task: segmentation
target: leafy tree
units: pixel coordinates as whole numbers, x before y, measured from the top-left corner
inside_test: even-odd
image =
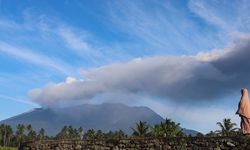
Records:
[[[132,135],[136,137],[144,137],[149,136],[149,124],[148,126],[147,122],[138,121],[140,122],[138,123],[136,123],[136,128],[135,129],[133,128],[132,127],[133,133]]]
[[[235,135],[237,130],[239,129],[234,127],[238,124],[234,123],[232,123],[230,118],[224,118],[222,122],[217,122],[217,124],[221,129],[216,131],[219,135],[224,136],[228,136]]]

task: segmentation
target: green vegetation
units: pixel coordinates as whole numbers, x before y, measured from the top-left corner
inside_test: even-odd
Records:
[[[0,150],[17,150],[17,148],[13,147],[1,147],[0,145]]]
[[[216,131],[219,135],[224,136],[229,136],[234,135],[238,132],[235,132],[239,129],[234,127],[238,124],[234,123],[232,123],[231,120],[232,119],[226,118],[221,122],[217,122],[217,125],[222,129],[217,131]]]
[[[221,121],[223,122],[219,122],[215,123],[220,127],[220,130],[212,131],[211,131],[205,135],[208,137],[223,136],[229,136],[242,135],[242,134],[239,128],[234,127],[238,125],[237,124],[230,121],[232,120],[229,118],[225,118]]]
[[[141,121],[138,123],[136,123],[136,128],[134,128],[136,129],[132,128],[133,132],[133,136],[136,137],[146,137],[150,135],[149,130],[149,124],[148,126],[147,122],[141,122]]]
[[[71,126],[64,126],[61,130],[55,137],[51,137],[47,136],[44,128],[42,128],[37,132],[33,129],[32,125],[26,125],[18,124],[14,132],[10,125],[0,124],[0,150],[12,150],[17,149],[11,147],[19,147],[22,142],[29,141],[34,141],[54,139],[74,139],[78,140],[87,139],[107,139],[107,140],[128,138],[129,136],[122,131],[123,130],[115,131],[104,132],[99,130],[90,129],[86,131],[81,127],[79,128],[75,128]],[[130,128],[134,131],[133,132],[131,137],[135,138],[140,137],[138,138],[149,137],[180,137],[187,136],[183,132],[182,128],[180,127],[180,123],[176,123],[170,119],[166,118],[164,121],[159,124],[155,124],[154,126],[150,126],[147,122],[138,121],[140,122],[136,123],[134,128]],[[241,134],[239,129],[234,127],[237,125],[228,118],[224,118],[222,122],[216,122],[220,129],[221,130],[211,131],[205,135],[200,133],[195,136],[201,137],[208,136],[206,137],[225,136],[232,136]]]
[[[166,119],[165,122],[161,122],[160,125],[155,125],[152,130],[157,132],[152,134],[156,136],[171,137],[183,136],[185,135],[182,130],[180,126],[180,123],[176,123],[170,119]]]

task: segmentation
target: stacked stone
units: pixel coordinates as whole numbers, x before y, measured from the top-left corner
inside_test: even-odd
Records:
[[[250,139],[246,137],[242,137],[186,137],[164,138],[142,138],[120,139],[96,140],[57,140],[43,141],[31,142],[23,143],[19,149],[22,150],[135,150],[139,149],[148,150],[182,150],[180,149],[187,150],[233,150],[250,149]]]

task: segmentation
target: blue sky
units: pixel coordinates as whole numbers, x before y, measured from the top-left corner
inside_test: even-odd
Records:
[[[243,78],[242,83],[232,82],[223,82],[225,78],[212,78],[213,76],[230,77],[237,71],[241,73],[233,80],[249,74],[241,70],[223,70],[223,65],[216,66],[220,61],[227,62],[228,58],[234,58],[231,54],[242,47],[236,44],[249,42],[250,4],[245,0],[225,1],[174,0],[140,1],[102,1],[98,0],[88,1],[67,0],[39,1],[0,0],[0,99],[1,103],[0,110],[0,120],[16,115],[34,108],[43,106],[48,107],[58,105],[69,105],[73,103],[88,103],[119,102],[131,105],[139,105],[148,106],[164,117],[170,117],[187,128],[192,128],[204,132],[217,129],[216,122],[228,116],[239,125],[239,118],[234,113],[240,96],[239,87],[249,87],[248,79]],[[218,83],[218,89],[214,90],[215,84],[210,85],[208,81]],[[152,85],[152,88],[142,88],[140,84]],[[173,86],[174,83],[179,83],[192,86]],[[63,95],[68,89],[73,94]],[[205,80],[203,76],[209,76],[209,80]],[[84,91],[88,94],[78,94]]]

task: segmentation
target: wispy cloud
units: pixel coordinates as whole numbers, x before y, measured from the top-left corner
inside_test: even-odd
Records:
[[[67,27],[60,27],[59,30],[59,34],[67,44],[68,46],[74,50],[76,50],[77,53],[81,55],[85,54],[83,53],[87,53],[92,49],[91,47],[83,38],[83,37],[78,36],[71,30]]]
[[[231,25],[226,22],[221,17],[216,14],[216,10],[209,6],[204,4],[203,1],[197,1],[192,0],[191,2],[190,0],[189,6],[192,11],[201,17],[206,21],[221,28],[222,29],[228,31],[232,31],[233,29]]]
[[[215,34],[204,25],[202,29],[187,11],[180,11],[181,8],[176,7],[167,2],[162,3],[160,4],[156,2],[150,1],[145,2],[139,1],[114,1],[109,4],[109,9],[110,21],[114,27],[119,29],[131,37],[131,41],[136,43],[140,43],[140,49],[144,49],[144,51],[150,51],[154,53],[164,53],[173,54],[194,53],[204,48],[209,49],[213,48],[219,44],[219,40],[213,40],[214,38],[219,38],[213,35]],[[215,41],[213,43],[211,45],[211,40]],[[152,6],[149,10],[148,5]],[[206,36],[203,35],[205,31]]]
[[[88,61],[95,64],[98,64],[98,59],[103,58],[104,53],[101,53],[99,49],[93,46],[88,42],[87,43],[87,38],[89,34],[85,31],[80,30],[75,28],[64,25],[59,25],[58,28],[59,29],[55,31],[58,36],[59,34],[59,38],[62,38],[68,48],[72,50],[79,56],[86,61]]]
[[[38,104],[32,102],[28,100],[24,100],[19,98],[15,98],[8,96],[0,94],[0,100],[14,101],[15,102],[26,104],[31,105],[35,107],[38,107],[40,105],[36,105]]]
[[[9,44],[5,42],[0,41],[0,52],[3,53],[4,53],[13,57],[15,57],[24,61],[27,62],[44,67],[46,67],[50,69],[55,69],[65,74],[70,74],[71,69],[70,68],[68,65],[55,58],[51,58],[45,55],[40,54],[36,53],[33,51],[26,48],[15,46]]]
[[[225,1],[208,1],[194,0],[190,0],[189,2],[189,6],[190,10],[207,22],[219,28],[220,32],[223,33],[224,31],[224,39],[225,37],[225,33],[231,36],[233,35],[230,35],[236,32],[250,32],[249,27],[250,23],[249,12],[250,5],[248,1],[231,1],[231,3],[229,3]]]

